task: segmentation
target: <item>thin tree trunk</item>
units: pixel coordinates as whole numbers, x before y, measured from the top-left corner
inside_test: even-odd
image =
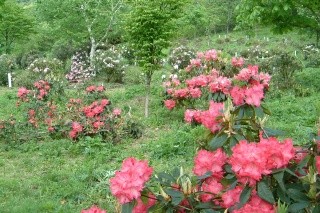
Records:
[[[316,47],[319,48],[320,32],[320,30],[317,30],[316,35]]]
[[[147,118],[149,115],[149,99],[151,87],[151,75],[147,74],[146,77],[146,89],[145,104],[145,117]]]

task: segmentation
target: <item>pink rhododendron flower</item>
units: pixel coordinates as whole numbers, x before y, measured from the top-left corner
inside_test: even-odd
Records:
[[[221,206],[225,208],[229,208],[233,206],[238,203],[239,203],[240,199],[240,196],[242,192],[243,188],[240,186],[236,186],[235,188],[227,191],[221,196],[222,200]]]
[[[320,156],[316,156],[315,159],[315,163],[316,169],[319,175],[320,175]]]
[[[204,56],[206,61],[216,61],[218,57],[217,51],[214,49],[210,50],[209,50],[205,52],[205,56]]]
[[[244,59],[241,57],[239,58],[233,57],[231,61],[232,65],[235,67],[242,67],[244,63]]]
[[[192,65],[194,67],[200,67],[201,65],[201,60],[199,59],[191,59],[190,61],[190,65]]]
[[[113,115],[116,116],[120,116],[121,114],[121,109],[117,108],[116,107],[113,111]]]
[[[97,85],[96,90],[97,92],[101,92],[105,90],[104,86],[102,85],[98,86]]]
[[[194,98],[200,98],[202,94],[201,90],[198,88],[191,88],[189,91],[191,97]]]
[[[239,181],[244,184],[249,183],[250,186],[254,186],[257,181],[261,180],[263,174],[268,174],[272,172],[266,168],[266,160],[264,150],[260,149],[256,143],[249,143],[246,141],[242,140],[232,148],[232,154],[230,158],[229,157],[229,162]]]
[[[77,132],[73,130],[72,129],[69,133],[69,137],[72,139],[75,139],[77,136]]]
[[[222,116],[223,112],[222,113],[224,105],[223,103],[217,103],[213,101],[210,101],[210,105],[209,110],[201,112],[201,123],[213,133],[214,133],[220,129],[221,128],[220,123],[220,122],[218,119],[218,117]]]
[[[132,213],[148,213],[149,208],[151,208],[154,204],[155,206],[156,201],[156,197],[153,194],[149,193],[148,195],[148,199],[146,203],[145,203],[140,199],[142,198],[138,198],[137,200],[137,204],[134,207],[132,211]]]
[[[90,93],[90,92],[94,92],[96,90],[96,86],[92,85],[93,86],[88,86],[86,89],[86,91]]]
[[[18,91],[17,95],[20,99],[25,100],[30,91],[24,87],[22,87],[18,89]]]
[[[229,94],[229,90],[231,86],[231,81],[230,79],[226,77],[220,76],[221,77],[217,77],[213,82],[212,81],[209,85],[210,92],[214,93],[219,92],[221,92],[225,94]]]
[[[102,99],[101,102],[101,106],[105,107],[105,106],[110,104],[110,101],[106,99]]]
[[[258,107],[260,106],[261,101],[264,97],[264,92],[263,90],[264,88],[262,84],[258,84],[260,85],[255,85],[251,87],[246,89],[245,92],[245,102],[250,105],[252,105]]]
[[[140,161],[133,158],[128,158],[123,161],[121,170],[116,172],[115,177],[110,179],[110,188],[112,193],[118,200],[122,204],[128,203],[135,199],[139,198],[144,187],[145,182],[149,180],[153,171],[153,168],[149,167],[147,161]]]
[[[224,187],[223,186],[223,185],[214,178],[210,177],[211,178],[207,178],[203,183],[201,187],[201,191],[205,192],[203,193],[201,193],[200,196],[200,200],[203,202],[207,202],[212,201],[215,196],[216,195],[222,191]]]
[[[186,88],[182,88],[184,89],[179,89],[175,90],[173,96],[176,98],[186,98],[189,94],[189,90]]]
[[[175,107],[176,103],[174,100],[170,99],[169,100],[165,100],[164,103],[166,107],[170,110],[171,110]]]
[[[236,105],[241,105],[245,103],[245,89],[242,88],[237,86],[235,86],[231,89],[230,94],[232,98],[233,103]]]
[[[90,209],[80,211],[82,212],[80,213],[106,213],[106,210],[101,209],[97,206],[93,205]]]
[[[78,132],[76,133],[82,132],[83,128],[81,124],[77,122],[73,122],[72,125],[72,127],[73,131]]]
[[[197,176],[201,176],[205,174],[207,172],[212,172],[212,177],[217,178],[215,179],[220,180],[223,176],[224,172],[223,167],[226,162],[227,158],[227,155],[223,152],[221,148],[220,148],[215,151],[211,152],[206,150],[201,150],[199,151],[194,159],[194,166],[193,171]]]
[[[274,206],[267,202],[263,200],[257,195],[254,194],[246,204],[241,208],[237,210],[234,210],[233,213],[276,213],[276,210]]]

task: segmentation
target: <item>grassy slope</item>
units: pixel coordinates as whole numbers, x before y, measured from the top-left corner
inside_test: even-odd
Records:
[[[125,86],[110,87],[107,92],[114,104],[123,108],[131,109],[131,114],[144,124],[144,136],[138,140],[126,139],[120,144],[115,145],[102,142],[98,139],[86,138],[75,144],[67,140],[60,140],[40,142],[31,142],[12,147],[0,142],[0,206],[1,212],[7,213],[40,212],[77,212],[95,203],[113,213],[115,203],[108,190],[108,180],[114,171],[118,168],[125,157],[132,156],[142,159],[147,158],[156,171],[168,170],[173,166],[181,165],[190,171],[192,164],[192,159],[198,144],[204,137],[204,131],[201,127],[193,128],[183,123],[183,110],[168,111],[161,106],[161,99],[159,95],[161,91],[159,85],[162,72],[158,72],[154,78],[150,108],[151,114],[148,119],[143,118],[143,97],[144,87],[140,84],[129,84]],[[313,92],[309,97],[295,97],[291,91],[285,92],[271,91],[266,100],[267,104],[273,113],[266,125],[287,131],[286,136],[294,138],[297,143],[307,142],[309,132],[315,131],[315,123],[320,114],[319,91],[320,80],[317,74],[320,69],[307,69],[297,75],[299,81],[304,88],[310,88]],[[226,49],[232,49],[240,45],[237,40],[244,36],[240,32],[230,35],[232,41],[224,44],[214,44],[218,36],[211,37],[210,48],[206,38],[200,38],[190,43],[194,48],[203,50],[221,45]],[[6,118],[9,114],[18,113],[14,108],[15,100],[15,91],[2,88],[0,92],[0,118]],[[268,36],[273,40],[282,40],[278,37]],[[267,32],[262,32],[261,37]],[[240,47],[245,49],[245,44]]]

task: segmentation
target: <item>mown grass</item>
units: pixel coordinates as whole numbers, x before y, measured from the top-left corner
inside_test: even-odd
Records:
[[[109,191],[108,180],[120,166],[123,159],[130,156],[142,159],[148,159],[156,171],[169,170],[176,166],[182,166],[190,173],[193,163],[193,156],[199,145],[205,140],[206,132],[202,127],[191,127],[183,122],[183,110],[168,111],[162,106],[161,95],[161,75],[167,71],[160,71],[154,75],[150,105],[150,118],[144,118],[144,86],[137,80],[128,81],[125,85],[107,85],[107,93],[114,105],[122,108],[143,125],[143,136],[138,139],[123,138],[122,142],[117,144],[106,143],[99,138],[86,137],[77,142],[72,142],[66,139],[60,140],[32,141],[21,144],[11,144],[9,140],[0,142],[0,211],[6,213],[43,212],[59,212],[63,213],[80,212],[82,208],[87,208],[93,204],[97,204],[110,212],[114,212],[115,201]],[[300,86],[300,90],[310,91],[302,95],[293,88],[285,91],[271,89],[265,100],[272,113],[265,126],[284,131],[284,137],[292,137],[297,144],[307,143],[309,133],[317,131],[315,125],[320,115],[320,78],[318,74],[320,69],[305,69],[301,72],[296,74],[296,81]],[[13,114],[18,116],[21,112],[15,108],[16,98],[16,89],[0,88],[0,119],[4,119]],[[204,39],[204,43],[192,41],[191,45],[198,49],[210,49]],[[238,33],[230,35],[237,40],[242,34]],[[236,45],[230,44],[229,48],[237,48]],[[270,39],[277,38],[269,35]]]

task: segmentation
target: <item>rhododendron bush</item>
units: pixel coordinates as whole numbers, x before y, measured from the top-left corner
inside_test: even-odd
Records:
[[[17,94],[18,98],[17,105],[20,109],[25,111],[25,118],[10,125],[12,122],[2,121],[0,130],[1,136],[12,137],[13,133],[17,141],[26,141],[32,139],[31,137],[38,138],[50,136],[54,138],[66,137],[75,140],[82,136],[92,136],[99,135],[106,140],[116,142],[120,141],[123,136],[139,136],[139,134],[132,135],[131,127],[134,123],[130,117],[123,115],[121,108],[115,108],[111,105],[111,101],[105,96],[105,87],[101,85],[97,86],[93,85],[87,87],[84,91],[79,93],[79,97],[73,97],[68,100],[67,97],[59,97],[59,102],[55,99],[56,95],[55,85],[43,80],[41,80],[34,83],[34,88],[31,90],[24,87],[19,88]],[[26,132],[29,134],[26,138],[24,134]],[[67,100],[66,102],[61,102],[61,100]],[[15,129],[18,131],[11,131]]]
[[[310,143],[302,147],[294,146],[292,139],[279,139],[264,125],[266,115],[271,113],[263,105],[265,94],[269,87],[270,75],[260,72],[258,66],[250,65],[243,68],[244,62],[241,58],[233,58],[229,67],[221,56],[221,51],[211,50],[204,53],[198,53],[197,59],[192,59],[184,73],[164,83],[168,98],[164,102],[165,107],[172,111],[175,107],[185,107],[185,121],[194,125],[201,125],[210,132],[211,137],[207,145],[200,148],[195,155],[194,159],[193,174],[185,173],[182,168],[174,169],[171,173],[163,172],[157,173],[152,177],[153,170],[146,161],[129,158],[124,160],[122,167],[110,181],[111,192],[122,206],[122,212],[221,212],[244,213],[301,212],[320,212],[320,136],[314,136]]]

